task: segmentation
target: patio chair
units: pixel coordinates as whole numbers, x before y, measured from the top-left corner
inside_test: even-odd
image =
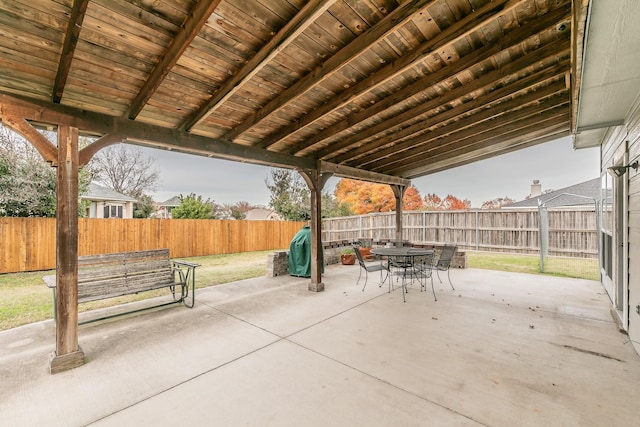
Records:
[[[415,276],[417,277],[420,283],[421,287],[421,291],[426,289],[426,280],[429,279],[431,280],[431,286],[435,302],[437,299],[434,288],[433,280],[434,260],[435,258],[433,254],[416,257],[414,257],[414,261],[413,266]]]
[[[420,283],[421,291],[426,288],[426,284],[422,280],[431,277],[433,266],[433,254],[427,255],[415,255],[423,252],[418,249],[408,249],[406,257],[397,257],[393,260],[389,260],[389,267],[395,269],[396,273],[396,281],[402,276],[403,301],[406,302],[406,293],[408,292],[407,283],[412,284],[415,278]]]
[[[442,281],[439,275],[439,271],[447,271],[449,283],[453,290],[455,290],[450,278],[450,266],[454,255],[457,249],[457,245],[453,244],[449,244],[445,243],[440,256],[434,266],[439,279],[441,284]]]
[[[359,249],[357,246],[354,246],[354,251],[356,255],[357,260],[360,266],[359,275],[358,279],[356,284],[358,285],[363,269],[365,272],[365,282],[362,291],[364,291],[366,287],[369,272],[373,272],[380,271],[380,279],[379,288],[383,284],[387,277],[389,273],[389,267],[381,262],[373,262],[369,263],[365,262]],[[383,270],[387,272],[383,280],[382,274]]]

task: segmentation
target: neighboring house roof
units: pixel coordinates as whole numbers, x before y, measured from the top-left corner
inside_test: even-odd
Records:
[[[279,215],[272,209],[256,208],[257,209],[252,209],[246,212],[245,217],[246,220],[277,220],[281,219]]]
[[[181,203],[180,198],[179,196],[175,196],[163,202],[159,203],[158,202],[158,207],[176,207],[180,205]]]
[[[137,202],[137,199],[128,196],[115,191],[109,188],[99,185],[95,183],[90,183],[88,191],[81,198],[86,200],[105,201],[132,202]]]
[[[594,200],[599,200],[601,197],[601,178],[594,178],[594,179],[577,184],[524,200],[514,203],[501,209],[537,208],[539,204],[539,199],[547,208],[559,207],[594,206]]]

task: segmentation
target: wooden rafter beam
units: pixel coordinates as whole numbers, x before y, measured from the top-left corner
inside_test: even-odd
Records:
[[[496,148],[507,141],[534,135],[541,137],[553,133],[559,128],[569,130],[569,112],[566,107],[543,113],[541,119],[536,121],[524,119],[485,133],[480,137],[472,139],[463,144],[445,147],[439,150],[435,150],[433,154],[425,154],[421,160],[409,162],[405,165],[380,170],[377,172],[388,174],[392,173],[402,176],[410,176],[423,169],[425,165],[449,162],[461,156],[466,156],[470,153],[487,152],[496,152]]]
[[[367,168],[373,168],[379,170],[387,170],[398,168],[408,167],[416,163],[421,163],[440,153],[447,153],[454,147],[463,146],[470,141],[477,141],[489,135],[498,135],[502,132],[509,132],[512,125],[520,126],[543,120],[549,115],[556,115],[566,107],[569,102],[566,92],[560,96],[547,99],[538,104],[532,104],[521,109],[503,112],[499,118],[487,118],[478,117],[478,122],[455,130],[449,129],[443,129],[444,136],[437,132],[422,135],[405,142],[412,145],[418,149],[409,153],[403,150],[369,164]]]
[[[309,73],[263,107],[251,114],[249,118],[223,136],[227,139],[233,140],[271,114],[325,80],[333,73],[347,64],[378,40],[384,37],[421,9],[435,0],[418,0],[410,2],[406,2],[399,6],[376,24],[344,47],[326,61],[316,67]]]
[[[339,109],[375,88],[387,82],[407,70],[417,62],[425,59],[435,50],[445,45],[449,45],[485,23],[486,15],[499,10],[503,13],[507,11],[502,7],[506,0],[501,0],[485,5],[444,30],[440,34],[425,42],[405,55],[400,57],[341,93],[331,100],[315,109],[277,132],[262,140],[257,146],[265,148],[275,144],[282,139],[311,124],[333,111]]]
[[[568,103],[547,110],[541,113],[528,111],[517,115],[513,114],[513,120],[507,123],[492,123],[486,124],[484,129],[477,133],[462,133],[460,141],[455,138],[448,138],[440,144],[434,143],[429,151],[423,154],[421,158],[413,156],[405,162],[396,162],[390,165],[376,168],[380,173],[393,173],[401,175],[406,171],[427,163],[454,158],[469,151],[475,151],[480,148],[489,148],[500,142],[533,132],[543,132],[547,128],[562,124],[561,119],[567,119],[569,112],[567,107]],[[566,128],[570,128],[568,122],[565,122]]]
[[[367,155],[354,158],[360,154],[348,152],[331,161],[341,163],[349,159],[343,158],[349,156],[356,159],[346,163],[356,167],[360,167],[384,157],[398,154],[411,149],[417,149],[420,145],[419,141],[425,141],[441,137],[469,127],[474,127],[483,121],[501,116],[508,112],[534,102],[557,95],[551,99],[556,100],[561,97],[556,94],[567,91],[563,81],[557,81],[547,86],[530,92],[522,96],[515,97],[496,106],[491,105],[490,97],[495,99],[494,92],[500,92],[500,90],[492,92],[471,102],[462,105],[435,116],[424,122],[419,123],[374,141],[371,147],[365,145]],[[427,132],[424,131],[437,124],[445,122],[453,117],[463,116],[459,120],[453,121],[446,125],[438,127]],[[382,148],[392,143],[390,147]]]
[[[124,136],[129,141],[144,145],[187,153],[269,166],[300,169],[314,169],[317,163],[313,160],[246,146],[237,145],[221,139],[195,135],[164,127],[139,122],[120,117],[116,117],[37,100],[20,98],[14,95],[0,94],[0,112],[3,116],[11,111],[11,116],[46,124],[67,125],[78,128],[82,132],[97,135],[111,134]]]
[[[189,131],[203,121],[223,103],[228,99],[250,79],[258,73],[276,56],[287,46],[291,43],[337,0],[312,0],[307,3],[269,42],[262,47],[258,53],[251,58],[229,79],[213,94],[211,98],[183,123],[180,130]]]
[[[547,14],[513,31],[498,41],[487,46],[478,49],[472,53],[449,65],[402,89],[369,107],[349,117],[326,128],[321,132],[294,147],[294,149],[288,150],[289,154],[296,154],[322,141],[367,119],[372,115],[377,114],[398,104],[411,97],[437,87],[441,82],[475,66],[479,63],[488,59],[499,52],[503,52],[518,45],[543,30],[566,18],[571,8],[563,7]],[[342,139],[336,149],[344,148],[358,141],[355,140],[365,136],[358,134]],[[322,151],[316,156],[321,158],[326,155],[326,151]],[[520,61],[522,68],[531,65]],[[502,69],[509,68],[513,71],[514,66],[510,64]],[[496,75],[500,72],[496,70],[488,74]],[[472,81],[466,88],[473,87]]]
[[[419,173],[411,174],[406,174],[407,178],[411,179],[447,170],[479,161],[506,154],[568,136],[571,132],[563,125],[559,125],[541,132],[521,136],[508,141],[504,141],[494,144],[490,150],[474,151],[469,154],[438,162],[430,163],[421,168]]]
[[[405,137],[416,131],[415,129],[423,129],[431,126],[460,114],[495,101],[501,98],[522,90],[539,82],[546,80],[554,75],[563,73],[569,65],[568,60],[556,66],[540,71],[492,91],[479,97],[475,96],[473,100],[451,109],[437,114],[415,125],[409,126],[390,136],[385,132],[385,136],[376,138],[375,143],[356,148],[352,147],[345,153],[340,154],[340,150],[349,143],[354,146],[363,145],[362,143],[367,137],[368,131],[365,135],[361,133],[351,137],[347,140],[343,139],[338,145],[333,144],[331,152],[325,155],[325,151],[317,152],[317,156],[336,163],[340,163],[369,151],[385,145],[391,139],[396,139]],[[517,44],[530,37],[532,30],[537,32],[554,25],[566,18],[569,9],[561,8],[531,23],[532,26],[528,25],[526,30],[523,28],[515,30],[499,42],[503,51]],[[469,58],[470,61],[461,60],[459,65],[456,69],[452,69],[447,75],[454,75],[463,69],[468,69],[475,60],[479,61],[488,58],[491,51],[487,51],[479,57]]]
[[[131,104],[126,113],[126,117],[130,119],[135,119],[144,107],[146,103],[151,97],[177,62],[201,29],[220,2],[220,0],[200,0],[194,7],[181,29],[172,41]]]
[[[569,40],[559,39],[513,61],[500,68],[487,73],[465,84],[461,85],[411,109],[389,118],[351,136],[343,138],[318,151],[314,152],[315,157],[322,158],[329,155],[336,150],[345,149],[361,140],[396,127],[436,108],[484,88],[492,87],[503,81],[507,77],[546,60],[554,60],[569,48]],[[372,116],[390,108],[407,98],[423,91],[424,83],[419,81],[397,92],[378,103],[327,128],[308,140],[314,144],[326,139]],[[463,70],[459,69],[454,75]]]
[[[72,9],[65,37],[52,92],[52,102],[57,103],[61,101],[68,76],[82,26],[89,0],[75,0]]]
[[[517,93],[530,89],[534,83],[551,78],[557,74],[555,67],[533,75],[483,95],[463,104],[437,114],[415,124],[364,143],[359,147],[326,158],[325,160],[337,163],[346,163],[355,166],[364,164],[373,156],[377,157],[384,156],[387,150],[386,146],[392,143],[399,150],[406,149],[403,140],[415,134],[419,134],[432,127],[457,118],[463,120],[466,116],[488,108],[493,108],[492,104],[498,103],[496,107],[502,111],[503,107],[499,102],[508,97],[514,97]],[[507,101],[505,108],[509,109],[518,101],[527,103],[532,99],[536,99],[548,96],[560,90],[560,83],[553,83],[548,86],[511,101]]]

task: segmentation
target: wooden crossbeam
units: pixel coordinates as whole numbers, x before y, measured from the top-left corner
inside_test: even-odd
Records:
[[[111,134],[124,136],[132,143],[197,155],[219,158],[269,166],[300,169],[314,169],[316,165],[315,160],[293,156],[231,143],[224,140],[195,135],[177,130],[130,120],[125,118],[110,116],[37,100],[20,98],[14,95],[0,94],[0,113],[41,123],[73,126],[86,133],[101,135]]]

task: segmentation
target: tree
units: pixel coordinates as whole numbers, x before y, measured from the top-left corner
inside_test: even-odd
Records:
[[[427,210],[442,210],[443,202],[441,198],[434,193],[430,193],[425,196],[424,197],[424,208]]]
[[[415,210],[420,210],[424,208],[424,204],[417,188],[413,186],[411,186],[406,189],[403,199],[403,209],[408,211]]]
[[[470,209],[471,205],[470,201],[465,199],[464,201],[457,198],[456,196],[449,195],[444,199],[443,204],[446,210],[461,210]]]
[[[97,153],[89,164],[93,180],[113,190],[137,199],[135,210],[139,215],[151,215],[148,193],[155,190],[159,182],[159,172],[154,165],[155,159],[151,157],[145,157],[141,149],[123,144],[106,148]]]
[[[54,217],[56,213],[56,170],[44,161],[35,148],[26,140],[14,132],[4,127],[0,127],[0,216],[39,217]],[[88,188],[89,173],[81,168],[79,172],[79,195],[85,194]],[[55,145],[57,139],[55,132],[42,131],[43,135]],[[86,203],[79,202],[79,215],[84,215]]]
[[[172,217],[177,219],[181,218],[186,219],[212,219],[213,208],[212,203],[209,199],[203,201],[202,196],[192,193],[184,197],[181,193],[180,198],[180,205],[176,207],[171,211]]]
[[[515,201],[515,200],[505,196],[506,197],[502,197],[496,198],[492,200],[486,201],[481,205],[481,209],[500,209],[501,207],[510,205],[516,202]]]
[[[271,172],[271,182],[268,178],[265,182],[267,188],[271,191],[269,206],[273,208],[282,218],[292,221],[306,221],[310,219],[310,192],[305,181],[296,171],[284,169],[273,169]]]
[[[254,207],[245,201],[241,201],[234,204],[225,204],[224,207],[226,211],[230,212],[230,216],[235,219],[240,220],[245,219],[247,212],[254,208]]]
[[[425,209],[430,210],[461,210],[470,209],[471,205],[470,201],[466,199],[465,200],[461,200],[456,197],[452,195],[447,195],[444,200],[435,194],[429,194],[424,197],[424,203]]]
[[[339,181],[334,192],[336,199],[339,203],[344,203],[348,206],[349,210],[355,214],[363,214],[375,212],[387,212],[395,210],[395,197],[390,186],[386,184],[378,184],[343,178]],[[423,207],[422,201],[418,191],[413,185],[406,189],[403,199],[403,209],[408,210],[417,210]]]
[[[283,219],[293,221],[307,221],[311,218],[310,203],[310,191],[306,183],[300,174],[296,171],[284,169],[273,169],[271,172],[271,180],[265,180],[266,185],[271,193],[269,206],[277,212]],[[338,201],[329,193],[325,191],[321,196],[321,214],[322,218],[342,216],[347,216],[351,214],[349,207],[345,204]]]
[[[347,204],[345,203],[338,202],[335,197],[328,193],[323,193],[322,198],[322,204],[321,208],[322,212],[322,217],[324,218],[339,217],[350,216],[352,213]]]
[[[155,204],[153,198],[146,194],[139,197],[138,198],[135,204],[134,212],[133,214],[134,218],[149,218],[153,212],[155,208]]]

